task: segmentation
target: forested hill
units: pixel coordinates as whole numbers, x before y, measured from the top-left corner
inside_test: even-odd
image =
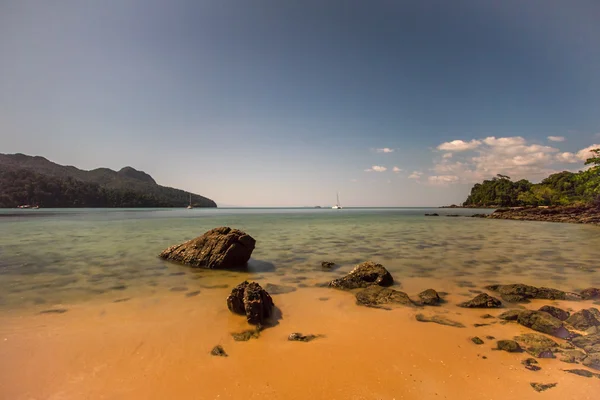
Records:
[[[52,162],[42,157],[19,154],[0,154],[0,207],[15,207],[22,204],[39,205],[43,207],[186,207],[189,203],[189,193],[178,189],[158,185],[152,177],[144,172],[128,166],[116,172],[107,168],[100,168],[89,171],[81,170],[72,166],[63,166]],[[203,196],[192,194],[192,202],[195,207],[216,207],[215,202]]]
[[[528,206],[559,206],[595,203],[600,204],[600,150],[593,150],[595,156],[586,160],[586,165],[592,165],[589,169],[575,173],[566,171],[551,175],[539,183],[534,184],[526,180],[512,181],[509,176],[498,175],[490,180],[486,180],[482,183],[475,184],[469,196],[463,205],[467,207],[505,207]]]

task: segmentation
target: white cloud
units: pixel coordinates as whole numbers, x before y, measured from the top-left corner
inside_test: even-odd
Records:
[[[486,145],[494,147],[510,147],[514,146],[523,145],[526,143],[525,139],[517,136],[518,137],[502,137],[504,138],[488,137],[483,140]]]
[[[416,179],[416,180],[420,179],[423,174],[423,173],[418,171],[414,171],[407,177],[410,179]]]
[[[446,185],[459,182],[460,178],[458,176],[452,175],[440,175],[436,176],[429,176],[428,179],[428,183],[434,185]]]
[[[559,136],[549,136],[546,138],[550,141],[555,142],[564,142],[566,140],[565,137]]]
[[[403,170],[396,166],[394,166],[392,170],[394,173],[398,173],[403,171]]]
[[[447,159],[451,158],[453,157],[453,153],[445,153],[442,157],[442,158]]]
[[[394,149],[385,147],[387,148],[380,148],[376,149],[376,152],[381,153],[391,153],[395,151]]]
[[[384,172],[388,169],[387,168],[383,166],[379,166],[375,165],[370,168],[366,169],[365,168],[365,172]]]
[[[557,158],[558,162],[565,163],[579,163],[580,161],[576,154],[569,152],[564,152],[556,155],[556,160]]]
[[[462,140],[452,140],[454,141],[447,142],[440,144],[437,148],[438,150],[449,151],[459,152],[463,151],[472,150],[480,146],[482,141],[476,140],[471,140],[470,142],[466,142]]]
[[[594,144],[592,145],[587,147],[579,151],[578,151],[576,155],[579,160],[584,162],[589,158],[593,157],[593,153],[590,151],[593,149],[598,149],[600,148],[600,144]]]

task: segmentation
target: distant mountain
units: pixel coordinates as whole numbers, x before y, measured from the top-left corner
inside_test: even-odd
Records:
[[[116,171],[106,168],[100,168],[89,171],[81,170],[75,167],[56,164],[43,157],[20,154],[0,154],[0,207],[15,207],[21,204],[37,204],[44,207],[186,207],[189,203],[189,193],[182,190],[161,186],[148,174],[128,166]],[[213,200],[196,194],[192,194],[192,202],[195,207],[218,207]]]

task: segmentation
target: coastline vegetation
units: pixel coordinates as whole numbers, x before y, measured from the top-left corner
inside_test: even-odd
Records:
[[[512,207],[535,206],[563,206],[596,204],[600,203],[600,149],[595,149],[592,156],[585,163],[589,168],[576,173],[565,171],[553,174],[536,184],[524,179],[513,182],[509,176],[499,174],[493,178],[474,185],[469,196],[462,206],[467,207]]]

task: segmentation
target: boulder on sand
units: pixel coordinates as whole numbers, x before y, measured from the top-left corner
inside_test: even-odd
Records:
[[[539,311],[547,312],[547,313],[560,320],[563,321],[567,320],[568,317],[569,319],[570,314],[569,312],[561,309],[557,307],[547,305],[540,308]]]
[[[507,285],[491,285],[486,287],[486,289],[497,292],[504,298],[506,297],[507,301],[514,302],[526,302],[530,299],[563,300],[578,300],[582,298],[579,294],[565,292],[557,289],[541,287],[537,287],[521,284],[509,284]]]
[[[471,300],[469,301],[458,304],[459,307],[468,308],[498,308],[502,306],[501,301],[485,293],[481,293]]]
[[[584,331],[592,327],[600,326],[600,321],[597,317],[598,313],[597,309],[583,309],[573,314],[565,321],[572,326],[577,330]]]
[[[581,295],[584,300],[587,300],[600,299],[600,289],[596,288],[588,288],[581,291]]]
[[[365,288],[369,286],[375,285],[387,287],[392,285],[394,282],[392,275],[380,264],[368,261],[358,265],[344,277],[333,280],[327,285],[330,287],[347,290],[359,288]]]
[[[433,289],[428,289],[418,294],[419,299],[420,299],[419,303],[422,305],[426,305],[435,306],[439,305],[441,302],[441,297],[440,299],[438,292]]]
[[[268,318],[272,315],[274,304],[270,295],[256,282],[249,283],[246,281],[235,287],[227,298],[227,305],[229,310],[234,313],[246,316],[249,323],[255,325],[263,325]]]
[[[553,340],[543,335],[535,333],[527,333],[515,337],[514,340],[528,353],[537,358],[554,358],[554,352],[559,349],[559,344]]]
[[[159,255],[161,258],[181,263],[195,267],[199,267],[211,269],[217,269],[241,267],[245,266],[249,259],[255,247],[256,242],[254,238],[239,230],[226,227],[220,227],[211,230],[196,238],[181,244],[172,246],[166,249]]]

